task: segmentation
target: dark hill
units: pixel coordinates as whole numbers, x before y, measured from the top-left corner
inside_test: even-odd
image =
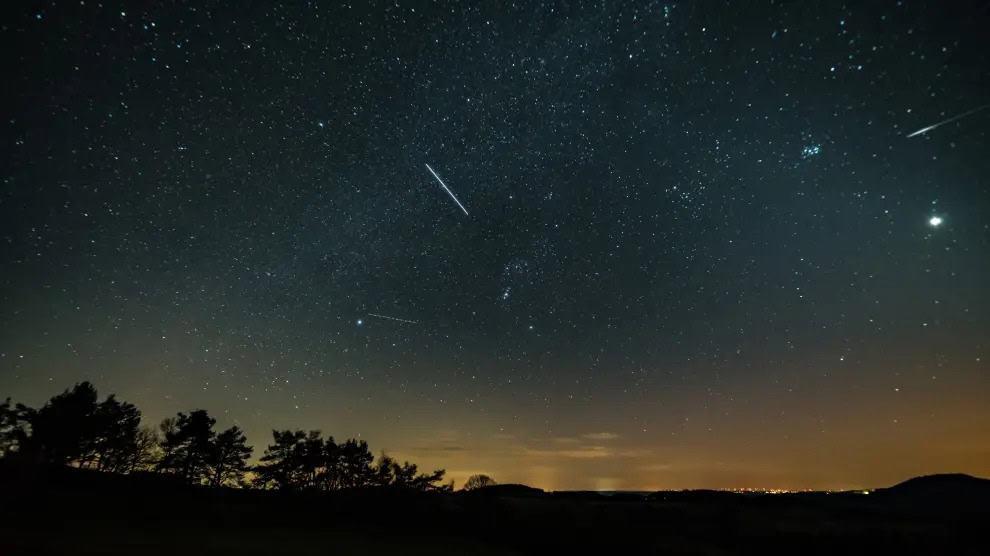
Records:
[[[990,502],[990,480],[963,474],[938,474],[912,478],[891,487],[876,490],[873,494],[883,497],[901,500],[915,500],[919,502],[928,503],[964,504],[968,506],[977,503],[985,503]]]
[[[519,484],[501,484],[478,488],[470,491],[464,494],[476,496],[506,497],[521,498],[542,497],[547,494],[541,489]]]
[[[952,473],[948,474],[938,474],[914,477],[883,490],[901,492],[955,491],[953,490],[967,491],[980,489],[987,491],[990,487],[990,479],[984,479],[961,473]]]

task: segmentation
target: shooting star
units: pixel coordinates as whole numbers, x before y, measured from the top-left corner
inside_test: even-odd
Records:
[[[456,197],[453,193],[446,185],[443,181],[437,174],[430,166],[429,164],[424,164],[429,171],[436,179],[444,189],[461,209],[465,215],[468,215],[468,212]]]
[[[990,104],[985,104],[983,105],[934,124],[920,129],[905,136],[908,138],[924,134],[941,126],[952,122],[976,113],[990,106]]]
[[[368,313],[368,316],[376,317],[377,318],[390,320],[404,323],[415,324],[419,322],[410,320],[378,314]]]

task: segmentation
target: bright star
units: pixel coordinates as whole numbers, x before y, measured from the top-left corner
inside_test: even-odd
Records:
[[[363,324],[363,319],[358,319],[356,323],[358,326],[362,326]]]
[[[944,220],[940,217],[938,216],[934,216],[930,218],[929,223],[932,227],[937,227],[941,225],[943,221]]]

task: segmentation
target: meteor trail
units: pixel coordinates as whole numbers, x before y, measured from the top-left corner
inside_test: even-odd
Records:
[[[443,188],[450,196],[461,209],[465,215],[468,215],[468,212],[456,197],[443,181],[437,174],[430,166],[429,164],[425,164],[426,167],[432,175],[433,175]]]
[[[408,320],[379,314],[369,313],[368,312],[368,316],[376,317],[378,318],[391,320],[406,323],[413,324],[417,324],[417,321]]]
[[[983,105],[934,124],[920,129],[906,136],[908,138],[924,134],[948,123],[952,122],[980,111],[990,106],[990,104],[985,104]]]

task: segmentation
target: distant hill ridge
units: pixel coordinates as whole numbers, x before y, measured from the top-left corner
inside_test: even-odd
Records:
[[[921,495],[963,495],[967,496],[984,495],[990,495],[990,480],[960,473],[948,473],[922,476],[912,478],[887,488],[878,489],[874,492],[881,494],[899,494],[916,496]]]
[[[520,484],[500,484],[482,487],[471,491],[468,494],[477,495],[504,497],[541,497],[547,495],[544,490],[526,485]]]

